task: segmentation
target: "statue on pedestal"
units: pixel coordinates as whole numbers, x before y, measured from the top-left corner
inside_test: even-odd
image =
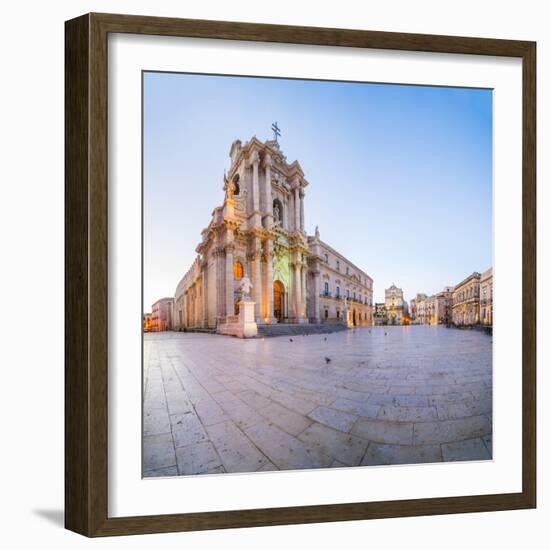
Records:
[[[241,281],[239,285],[239,291],[240,299],[243,301],[250,301],[251,297],[250,292],[253,285],[252,284],[249,278],[249,277],[246,276],[241,279]]]

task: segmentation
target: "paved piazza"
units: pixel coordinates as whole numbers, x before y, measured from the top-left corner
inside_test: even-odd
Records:
[[[146,477],[238,472],[491,459],[492,453],[492,337],[477,331],[424,326],[363,328],[330,334],[243,340],[214,334],[165,332],[144,334],[144,415],[143,468]]]

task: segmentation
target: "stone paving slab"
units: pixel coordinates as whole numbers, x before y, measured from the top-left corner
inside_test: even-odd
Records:
[[[143,421],[143,435],[145,436],[150,435],[171,433],[171,428],[169,416],[165,409],[150,409],[144,414]]]
[[[379,405],[372,405],[365,402],[355,401],[345,398],[338,398],[331,404],[331,408],[350,413],[354,415],[370,418],[377,418],[381,408]]]
[[[375,420],[364,418],[359,418],[352,429],[352,433],[358,436],[375,442],[402,445],[412,445],[413,441],[413,422],[399,422],[383,420]]]
[[[487,435],[482,438],[482,439],[484,442],[491,458],[492,458],[493,454],[492,437],[492,435]]]
[[[189,399],[186,394],[180,390],[178,391],[172,391],[166,392],[166,398],[168,409],[169,414],[173,415],[176,414],[183,414],[188,413],[193,411],[193,407]]]
[[[359,416],[331,408],[322,406],[319,406],[307,415],[312,419],[342,432],[349,432],[352,428],[358,417]]]
[[[273,402],[260,410],[260,414],[269,421],[282,429],[291,435],[296,436],[305,430],[312,422],[311,420],[275,402]]]
[[[491,424],[487,416],[482,415],[450,420],[418,423],[414,424],[414,444],[446,443],[464,440],[474,437],[480,437],[491,433]]]
[[[213,444],[209,441],[204,441],[194,445],[190,445],[185,447],[180,447],[176,449],[177,466],[180,474],[194,474],[221,473],[225,471],[223,467],[219,456]]]
[[[161,468],[156,470],[152,470],[144,471],[143,476],[146,478],[151,477],[173,477],[178,475],[178,471],[176,465],[171,467]]]
[[[365,466],[374,465],[411,464],[439,462],[443,460],[442,453],[440,445],[419,445],[415,446],[409,445],[397,445],[381,444],[371,441],[361,465]]]
[[[177,465],[172,436],[169,432],[168,434],[162,434],[146,436],[143,437],[143,471],[156,470]]]
[[[221,422],[226,421],[229,417],[218,403],[212,398],[210,396],[196,400],[194,407],[196,412],[200,420],[204,426],[209,426]]]
[[[272,405],[273,401],[257,392],[253,390],[246,390],[236,393],[237,397],[243,401],[256,410],[260,410]]]
[[[464,461],[487,460],[492,458],[485,444],[481,438],[477,438],[451,443],[441,445],[444,461]]]
[[[329,466],[333,459],[323,454],[316,446],[307,445],[298,439],[288,434],[276,426],[267,422],[250,427],[245,432],[255,445],[281,470],[291,470],[317,468],[325,468]]]
[[[250,427],[262,421],[263,419],[260,414],[253,409],[231,392],[226,391],[215,394],[215,399],[221,407],[238,426],[243,429]]]
[[[384,420],[406,422],[421,422],[434,420],[438,419],[436,407],[395,406],[391,405],[386,405],[381,408],[378,417],[379,419]]]
[[[279,470],[273,463],[269,462],[266,463],[266,464],[261,467],[256,471],[260,472],[277,471]]]
[[[231,420],[207,427],[208,434],[212,443],[216,449],[221,460],[222,464],[226,471],[231,472],[253,472],[267,467],[271,464],[267,459],[241,430],[240,431]]]
[[[171,415],[170,418],[174,447],[179,447],[196,444],[207,440],[208,438],[205,430],[197,415],[193,412],[189,412],[184,414]]]
[[[482,333],[435,327],[375,327],[324,335],[316,335],[244,340],[210,334],[176,333],[146,334],[144,340],[143,477],[317,468],[416,463],[444,460],[486,460],[492,457],[492,338]]]
[[[322,453],[335,459],[341,464],[349,466],[359,465],[368,445],[368,441],[352,435],[344,433],[319,423],[314,423],[297,437],[306,444],[318,446]]]

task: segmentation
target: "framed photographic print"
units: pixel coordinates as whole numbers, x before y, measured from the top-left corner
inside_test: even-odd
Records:
[[[531,508],[536,506],[536,428],[535,43],[519,41],[100,14],[89,14],[66,22],[66,527],[88,536],[100,536]]]

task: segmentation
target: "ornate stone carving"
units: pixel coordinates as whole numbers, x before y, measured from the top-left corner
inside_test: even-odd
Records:
[[[228,179],[224,174],[224,186],[225,196],[226,200],[233,200],[235,191],[236,190],[236,186],[232,179]]]

